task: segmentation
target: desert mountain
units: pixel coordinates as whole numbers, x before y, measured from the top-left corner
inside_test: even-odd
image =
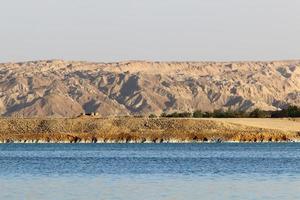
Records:
[[[137,61],[108,63],[72,62],[56,60],[16,63],[6,63],[0,64],[0,112],[2,116],[52,116],[63,117],[76,116],[83,112],[97,112],[103,116],[130,115],[144,115],[152,113],[159,114],[163,112],[184,111],[191,111],[196,110],[211,111],[215,109],[251,110],[255,108],[260,108],[266,110],[273,110],[286,107],[289,103],[300,106],[300,61],[252,62],[155,62]]]

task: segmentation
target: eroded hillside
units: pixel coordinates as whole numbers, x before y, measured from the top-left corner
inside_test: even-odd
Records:
[[[0,111],[3,116],[60,116],[67,117],[76,116],[83,112],[97,112],[102,116],[115,116],[135,114],[135,115],[179,111],[191,111],[199,109],[205,111],[211,111],[215,109],[233,109],[250,110],[254,108],[260,108],[266,110],[273,110],[284,107],[288,104],[294,104],[300,106],[300,61],[264,62],[225,62],[221,63],[211,62],[147,62],[139,61],[111,63],[70,62],[57,60],[39,61],[19,63],[8,63],[0,64]]]

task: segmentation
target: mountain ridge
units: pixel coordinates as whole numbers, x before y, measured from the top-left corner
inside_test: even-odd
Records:
[[[158,61],[126,61],[106,63],[100,62],[49,60],[33,61],[13,63],[0,63],[0,112],[2,116],[13,116],[36,117],[44,116],[61,117],[69,117],[76,116],[83,112],[97,112],[102,116],[139,115],[147,115],[151,113],[159,114],[163,112],[203,110],[201,111],[211,111],[217,109],[251,110],[258,108],[265,110],[274,110],[283,108],[290,104],[300,106],[300,60],[278,61],[245,61],[223,62],[200,62],[176,61],[172,62]]]

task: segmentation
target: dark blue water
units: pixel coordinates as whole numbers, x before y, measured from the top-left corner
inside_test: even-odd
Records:
[[[229,144],[222,144],[4,144],[0,145],[0,199],[175,199],[199,199],[200,195],[204,199],[263,199],[267,198],[278,199],[299,199],[300,177],[300,144],[296,143],[274,144]]]

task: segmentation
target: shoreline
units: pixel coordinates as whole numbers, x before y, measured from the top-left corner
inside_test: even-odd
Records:
[[[42,141],[12,141],[6,142],[0,141],[0,145],[7,144],[220,144],[218,143],[227,144],[270,144],[274,143],[278,144],[291,143],[300,143],[299,139],[296,141],[269,141],[271,142],[265,141],[253,142],[249,141],[245,141],[241,142],[242,141],[223,141],[219,142],[211,141],[206,142],[196,141],[172,141],[156,142],[148,141],[144,142],[132,141],[126,142],[122,141],[118,141],[96,142],[80,142],[60,141],[52,141],[48,142]]]
[[[300,122],[287,119],[266,120],[260,119],[252,119],[251,123],[244,119],[204,119],[182,118],[178,119],[174,118],[141,118],[127,117],[107,118],[85,117],[80,117],[76,118],[46,118],[42,119],[34,118],[4,118],[0,119],[0,143],[71,143],[98,143],[102,144],[107,143],[269,143],[274,142],[291,143],[300,142]]]

